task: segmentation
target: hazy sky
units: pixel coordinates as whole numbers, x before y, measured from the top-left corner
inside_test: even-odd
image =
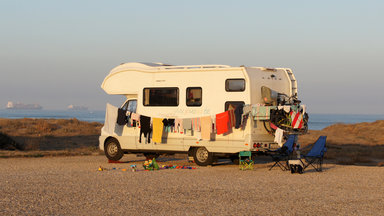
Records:
[[[8,101],[18,101],[26,103],[39,103],[46,109],[65,109],[69,104],[84,105],[94,110],[103,110],[107,101],[117,105],[122,102],[121,97],[108,95],[99,87],[102,81],[112,68],[123,62],[163,62],[176,65],[189,64],[217,64],[277,67],[288,67],[293,69],[299,84],[299,98],[309,107],[309,111],[315,113],[351,113],[384,114],[384,71],[382,65],[384,58],[384,1],[357,1],[349,0],[327,1],[228,1],[221,0],[167,1],[68,1],[35,1],[0,0],[0,107],[4,108]]]

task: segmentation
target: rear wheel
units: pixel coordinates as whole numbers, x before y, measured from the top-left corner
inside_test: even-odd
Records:
[[[213,160],[213,153],[209,152],[205,147],[200,147],[195,149],[193,155],[195,163],[200,166],[206,166],[212,164]]]
[[[119,142],[115,139],[114,138],[107,140],[106,144],[105,142],[104,150],[106,157],[111,160],[117,161],[121,159],[123,157],[124,153],[121,149]]]

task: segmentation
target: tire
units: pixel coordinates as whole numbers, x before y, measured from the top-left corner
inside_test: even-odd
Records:
[[[106,156],[109,160],[117,161],[121,159],[123,157],[124,153],[121,149],[119,142],[115,139],[113,138],[107,140],[104,147],[104,151]]]
[[[195,149],[194,150],[193,155],[195,163],[200,166],[204,166],[211,165],[213,162],[213,153],[209,152],[205,147],[199,147]]]

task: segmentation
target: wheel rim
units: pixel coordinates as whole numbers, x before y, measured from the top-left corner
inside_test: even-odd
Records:
[[[113,143],[113,142],[109,144],[107,148],[107,151],[110,156],[113,156],[117,154],[118,150],[118,145],[117,147],[116,143]]]
[[[208,151],[204,148],[199,148],[199,150],[198,148],[196,152],[196,156],[198,160],[198,161],[203,162],[207,161],[208,157],[209,157],[208,155]]]

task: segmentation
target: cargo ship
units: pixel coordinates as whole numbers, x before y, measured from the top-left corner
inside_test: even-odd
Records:
[[[10,100],[7,104],[6,109],[16,109],[33,110],[41,110],[42,108],[43,107],[38,104],[25,104],[17,102],[15,103],[11,101]]]
[[[68,110],[78,110],[79,112],[79,110],[83,111],[88,110],[88,107],[84,106],[81,106],[73,105],[72,104],[67,107]]]

